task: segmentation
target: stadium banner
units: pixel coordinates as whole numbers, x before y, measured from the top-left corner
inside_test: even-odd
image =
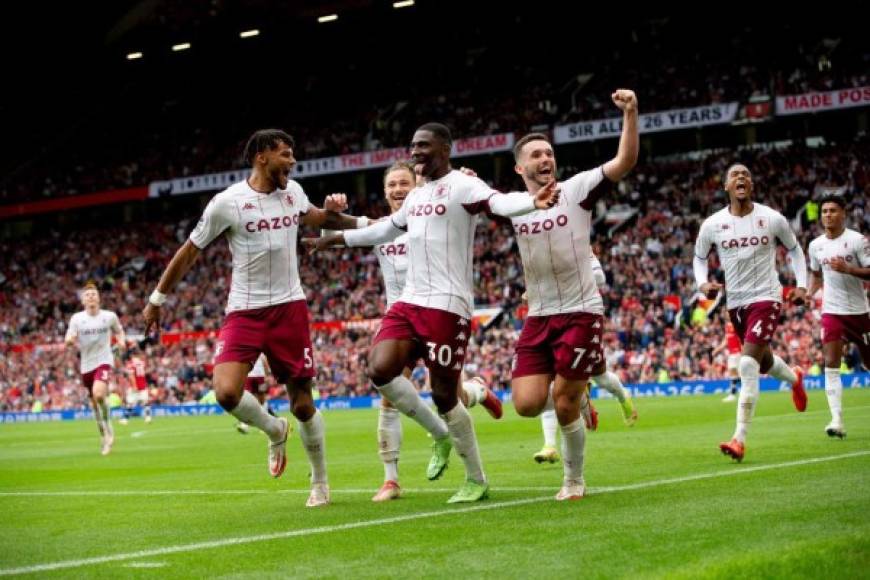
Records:
[[[0,220],[19,217],[99,205],[104,205],[146,200],[148,196],[148,189],[144,187],[132,187],[134,188],[119,189],[88,194],[72,195],[37,201],[25,202],[0,206]]]
[[[727,393],[730,387],[729,380],[698,380],[696,381],[676,381],[665,383],[626,384],[625,387],[631,391],[633,397],[639,398],[665,396],[688,396]],[[92,410],[70,410],[48,411],[38,413],[24,412],[0,412],[0,423],[24,423],[86,419],[92,419]],[[315,400],[316,407],[322,410],[367,409],[380,407],[380,397],[361,396],[363,397],[332,397]],[[155,417],[217,415],[225,413],[220,406],[207,404],[192,404],[188,405],[154,406],[151,411]],[[844,388],[870,388],[870,373],[842,374],[842,383]],[[761,391],[790,391],[790,387],[787,383],[766,377],[760,380]],[[807,390],[824,390],[824,376],[804,376],[804,385]],[[280,399],[270,401],[270,406],[277,412],[289,412],[289,401]],[[612,398],[611,394],[601,389],[592,389],[593,398],[601,399]],[[505,402],[510,401],[510,391],[497,391],[496,394]],[[113,408],[112,417],[120,418],[123,412],[121,408]],[[421,393],[421,397],[431,404],[431,393]]]
[[[809,113],[864,106],[870,105],[870,86],[866,86],[822,92],[815,92],[796,95],[776,96],[776,115],[789,115]]]
[[[710,125],[730,123],[735,119],[739,106],[739,102],[730,102],[691,108],[677,109],[639,115],[639,133],[651,133],[699,127]],[[554,126],[553,134],[555,144],[597,140],[601,139],[619,137],[622,130],[622,119],[616,117]]]
[[[408,159],[409,151],[407,147],[354,153],[331,157],[299,161],[290,176],[295,179],[386,167],[396,162]],[[147,194],[152,198],[220,190],[248,177],[248,168],[216,173],[151,182]],[[452,157],[456,158],[511,150],[515,140],[513,132],[500,134],[471,137],[454,141]]]

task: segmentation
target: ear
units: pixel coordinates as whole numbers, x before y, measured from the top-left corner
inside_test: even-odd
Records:
[[[514,166],[514,170],[518,175],[523,176],[524,174],[524,169],[522,165],[517,164]]]

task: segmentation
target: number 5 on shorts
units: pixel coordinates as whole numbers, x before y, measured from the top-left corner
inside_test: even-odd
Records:
[[[311,354],[311,347],[304,347],[304,362],[305,360],[304,368],[313,368],[313,360]]]

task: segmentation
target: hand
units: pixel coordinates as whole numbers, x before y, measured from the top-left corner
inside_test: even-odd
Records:
[[[545,210],[553,207],[558,203],[560,190],[557,186],[557,182],[554,178],[548,184],[541,188],[535,196],[535,200],[534,203],[536,208]]]
[[[637,98],[633,90],[625,89],[617,89],[611,96],[614,103],[618,108],[624,112],[636,112],[638,105]]]
[[[324,203],[324,209],[328,211],[339,213],[347,209],[348,205],[346,195],[342,193],[334,193],[336,194],[331,194],[326,197]]]
[[[837,272],[842,273],[851,274],[851,266],[847,263],[843,257],[838,256],[834,258],[830,261],[830,265],[831,269]]]
[[[307,248],[309,254],[315,254],[316,252],[325,250],[333,246],[340,245],[344,243],[343,235],[339,234],[337,235],[330,235],[317,238],[302,238],[302,243],[305,248]]]
[[[802,305],[806,302],[807,291],[805,288],[794,288],[789,295],[789,299],[792,304],[798,305]]]
[[[471,177],[477,177],[477,173],[472,169],[465,167],[460,167],[459,171],[464,174]]]
[[[522,295],[521,296],[521,300],[523,303],[527,303],[528,299],[527,298],[527,292],[524,291]]]
[[[708,282],[700,286],[700,292],[704,294],[706,298],[711,300],[715,299],[718,293],[723,287],[723,285],[716,282]]]
[[[152,326],[157,327],[159,326],[159,320],[161,311],[160,307],[148,302],[142,312],[142,314],[145,324],[144,334],[148,334]]]

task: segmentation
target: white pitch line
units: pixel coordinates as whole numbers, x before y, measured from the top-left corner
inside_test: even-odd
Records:
[[[290,489],[268,490],[261,489],[245,490],[91,490],[69,491],[26,491],[0,492],[0,498],[5,497],[121,497],[152,496],[186,496],[253,495],[278,494],[309,494],[311,489],[304,489]],[[527,486],[523,487],[492,487],[490,491],[499,492],[538,491],[548,491],[553,490],[555,486]],[[401,488],[404,493],[450,493],[455,492],[455,488]],[[370,488],[356,488],[332,489],[331,494],[372,494],[377,491],[376,487]]]
[[[23,574],[73,568],[119,561],[148,558],[172,554],[297,537],[321,534],[411,521],[539,503],[553,500],[553,495],[500,502],[477,504],[468,507],[425,512],[342,524],[256,535],[237,537],[194,543],[74,560],[69,560],[0,570],[0,576]],[[812,458],[801,460],[674,478],[590,490],[590,495],[619,492],[735,475],[800,466],[870,455],[870,449],[845,454]]]

